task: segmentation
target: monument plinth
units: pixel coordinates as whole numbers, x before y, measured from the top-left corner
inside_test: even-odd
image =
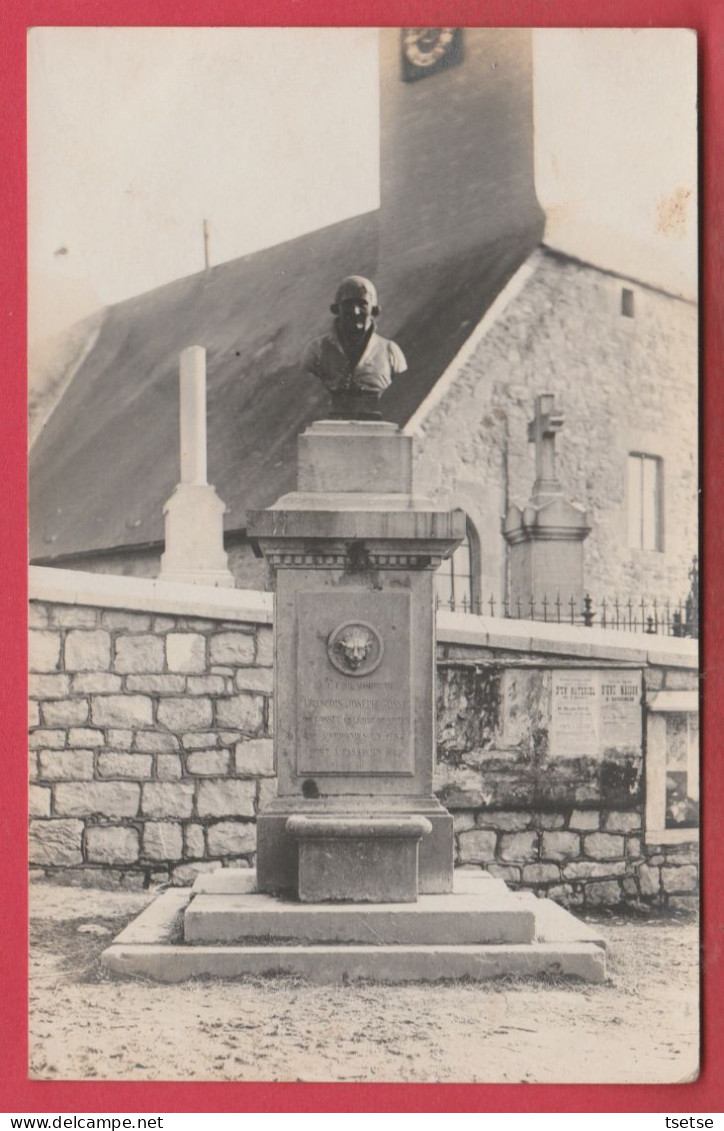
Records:
[[[258,815],[257,870],[228,868],[198,876],[192,889],[164,891],[102,954],[107,971],[173,982],[196,976],[300,975],[317,983],[435,981],[444,978],[490,979],[508,975],[569,976],[599,983],[606,975],[600,934],[548,900],[509,891],[504,882],[483,871],[453,873],[453,819],[432,794],[435,674],[434,569],[464,537],[465,517],[461,510],[440,510],[413,491],[411,441],[392,424],[366,421],[318,421],[300,437],[298,489],[249,519],[250,532],[276,571],[275,646],[275,751],[279,795]]]
[[[362,859],[386,859],[377,884],[367,884],[364,898],[376,901],[395,899],[384,877],[393,874],[395,862],[410,875],[411,846],[419,844],[419,893],[452,892],[453,874],[453,820],[433,794],[435,633],[433,587],[434,570],[465,536],[465,516],[461,510],[441,510],[413,492],[411,442],[394,424],[372,421],[321,421],[300,436],[298,490],[249,517],[249,533],[276,571],[275,653],[275,753],[279,795],[258,817],[257,884],[259,891],[300,893],[300,843],[305,857],[310,851],[304,836],[294,835],[296,817],[328,821],[323,838],[330,863],[330,899],[341,899],[346,875],[353,890]],[[344,820],[381,822],[351,838]],[[398,820],[396,835],[385,835],[385,823]],[[332,877],[334,857],[340,865]]]

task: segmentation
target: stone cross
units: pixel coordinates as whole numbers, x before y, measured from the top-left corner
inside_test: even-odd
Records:
[[[181,351],[180,359],[180,482],[186,484],[203,485],[207,484],[206,384],[206,350],[199,346],[193,346]]]
[[[534,419],[528,423],[528,441],[535,443],[536,465],[536,479],[534,487],[534,495],[542,493],[559,492],[560,488],[555,469],[555,441],[556,433],[561,430],[564,423],[564,414],[555,408],[555,397],[551,394],[543,394],[536,397]]]

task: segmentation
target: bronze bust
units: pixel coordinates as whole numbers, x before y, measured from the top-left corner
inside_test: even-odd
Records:
[[[340,284],[330,309],[335,318],[331,332],[311,342],[305,351],[303,369],[321,380],[331,394],[333,419],[381,419],[378,400],[395,378],[407,369],[406,358],[397,344],[376,334],[375,319],[380,312],[375,285],[365,277],[353,275],[345,278]]]

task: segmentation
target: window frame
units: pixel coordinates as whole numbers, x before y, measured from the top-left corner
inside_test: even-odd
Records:
[[[466,515],[466,534],[461,546],[467,542],[469,558],[469,575],[459,575],[469,578],[469,613],[474,613],[479,601],[480,578],[479,573],[479,544],[476,530],[470,519]],[[451,611],[462,612],[462,601],[459,606],[455,594],[455,581],[454,558],[460,547],[460,545],[446,561],[450,567],[450,573],[441,574],[440,570],[436,571],[435,586],[436,603],[437,607],[450,610],[450,601],[439,597],[437,589],[437,577],[450,577],[453,606]]]
[[[665,548],[664,529],[664,461],[662,456],[649,452],[638,450],[631,450],[627,453],[626,472],[627,510],[627,542],[629,550],[637,552],[652,553],[663,553]],[[653,502],[654,532],[654,546],[644,546],[644,529],[646,509],[644,492],[645,488],[645,471],[647,464],[654,466],[654,498]],[[634,499],[632,488],[632,461],[637,461],[639,466],[639,483],[638,498]],[[638,537],[636,545],[632,540],[633,510],[636,505],[636,517],[638,529]]]
[[[620,313],[622,317],[630,319],[635,319],[635,291],[629,287],[622,287],[621,292],[621,298]]]

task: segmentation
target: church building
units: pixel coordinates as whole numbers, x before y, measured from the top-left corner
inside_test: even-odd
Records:
[[[380,332],[399,343],[410,367],[382,397],[382,414],[416,437],[417,490],[465,509],[468,537],[437,577],[438,599],[447,608],[554,619],[583,616],[585,595],[596,624],[628,607],[658,617],[690,596],[697,537],[696,49],[687,33],[435,28],[380,31],[380,209],[196,274],[107,309],[65,366],[64,392],[33,443],[30,462],[31,560],[36,564],[145,577],[157,576],[163,548],[163,507],[178,481],[178,357],[191,345],[207,350],[208,475],[225,505],[225,543],[237,587],[269,588],[269,579],[246,534],[246,515],[294,489],[296,436],[326,411],[326,391],[299,367],[307,341],[328,330],[330,302],[341,277],[354,273],[374,279],[381,299]]]

